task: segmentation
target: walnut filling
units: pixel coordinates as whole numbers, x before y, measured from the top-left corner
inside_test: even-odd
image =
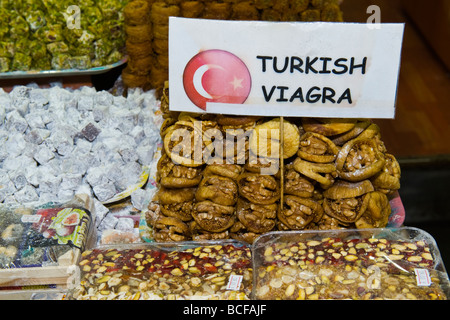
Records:
[[[376,158],[374,154],[374,149],[372,146],[365,144],[359,144],[358,146],[350,151],[345,162],[344,168],[349,172],[353,172],[362,168],[368,167],[370,165],[375,162]]]
[[[332,210],[332,214],[341,218],[342,220],[353,221],[356,219],[362,206],[362,198],[350,198],[348,199],[342,199],[334,200],[328,199],[324,200],[328,203],[328,207]]]
[[[338,148],[331,140],[324,136],[316,133],[308,132],[301,136],[300,141],[300,146],[297,154],[302,158],[309,161],[321,163],[326,163],[334,161],[338,152]]]
[[[262,175],[251,173],[245,173],[238,179],[239,189],[239,193],[245,198],[250,201],[254,203],[266,204],[270,204],[274,203],[279,199],[280,195],[279,185],[273,176]]]
[[[184,221],[188,221],[192,220],[192,212],[194,205],[195,204],[191,201],[187,201],[189,202],[173,203],[174,204],[161,205],[160,209],[162,213],[166,216],[179,218],[180,220]]]
[[[382,170],[385,164],[385,158],[378,148],[374,139],[354,139],[345,144],[339,152],[336,159],[336,167],[339,177],[345,180],[352,181],[359,181],[370,178]]]
[[[237,200],[238,188],[235,182],[230,178],[220,176],[216,175],[212,175],[204,177],[197,190],[196,195],[196,200],[199,201],[210,200],[221,205],[230,206],[235,204]]]
[[[290,194],[302,197],[313,197],[314,188],[314,184],[295,170],[291,168],[288,168],[285,174],[284,185],[284,190],[285,194]]]
[[[232,206],[226,206],[215,203],[207,200],[208,201],[204,201],[196,203],[192,216],[200,227],[205,230],[211,232],[221,232],[229,228],[234,223],[235,219],[235,208]]]
[[[311,199],[296,197],[298,196],[286,195],[284,198],[284,207],[278,216],[279,220],[286,226],[294,230],[299,230],[303,229],[310,223],[314,220],[319,221],[323,214],[323,210],[321,205],[317,202]]]
[[[157,165],[158,172],[157,173],[157,180],[163,187],[174,188],[192,187],[198,185],[201,180],[201,175],[202,169],[199,167],[188,167],[180,165],[173,163],[167,155],[163,154]]]
[[[247,230],[251,232],[260,233],[268,232],[272,230],[275,226],[275,219],[277,215],[278,208],[278,204],[265,205],[261,205],[252,203],[243,199],[239,199],[237,206],[237,216],[239,220]]]

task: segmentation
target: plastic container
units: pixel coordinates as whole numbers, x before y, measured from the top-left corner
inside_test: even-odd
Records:
[[[71,300],[88,300],[92,299],[117,300],[177,300],[181,299],[202,300],[208,299],[231,300],[245,300],[250,299],[253,279],[252,270],[251,247],[246,244],[232,240],[221,241],[161,243],[143,243],[123,245],[114,245],[102,246],[83,252],[81,260],[79,264],[81,279],[80,283],[69,292],[67,298]]]
[[[284,300],[297,299],[303,300],[314,299],[353,299],[357,300],[388,299],[398,300],[407,299],[447,299],[450,293],[449,279],[436,243],[432,236],[418,228],[402,227],[401,228],[361,229],[351,229],[316,231],[301,231],[273,232],[265,234],[256,239],[253,248],[254,282],[253,298],[262,300],[267,299],[280,299]]]

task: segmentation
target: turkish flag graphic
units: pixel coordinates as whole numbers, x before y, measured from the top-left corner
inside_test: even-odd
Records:
[[[190,100],[198,107],[206,111],[206,102],[214,102],[236,104],[241,104],[245,102],[251,90],[251,77],[247,67],[242,60],[233,54],[227,51],[214,49],[200,52],[189,61],[186,66],[183,75],[183,83],[185,91]]]

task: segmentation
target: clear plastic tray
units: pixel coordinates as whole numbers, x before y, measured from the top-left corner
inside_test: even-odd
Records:
[[[80,283],[70,290],[67,297],[70,300],[87,300],[91,299],[118,300],[178,300],[182,299],[197,300],[217,299],[222,300],[250,300],[253,280],[252,271],[251,247],[244,243],[233,240],[219,241],[158,243],[143,243],[123,245],[111,245],[101,246],[84,252],[79,262],[80,274]]]
[[[391,299],[395,300],[406,299],[447,299],[450,295],[449,279],[438,248],[433,237],[420,229],[409,227],[399,228],[362,229],[272,232],[263,235],[256,239],[253,245],[254,285],[253,299],[369,299]]]
[[[12,79],[33,78],[56,77],[68,76],[91,75],[99,74],[104,73],[112,69],[122,65],[127,62],[127,56],[119,61],[108,65],[86,69],[85,70],[75,69],[53,70],[41,70],[19,71],[15,71],[0,73],[0,79]]]

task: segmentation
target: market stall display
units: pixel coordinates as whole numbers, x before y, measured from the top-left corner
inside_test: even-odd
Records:
[[[434,238],[422,230],[407,227],[395,229],[337,230],[333,231],[281,232],[269,233],[259,238],[254,245],[254,272],[255,280],[254,294],[256,299],[308,300],[329,299],[374,300],[446,300],[449,293],[449,280]]]
[[[340,9],[340,0],[263,1],[259,0],[239,1],[228,0],[222,1],[211,1],[201,0],[197,1],[143,0],[132,0],[124,7],[126,40],[126,47],[131,63],[123,70],[122,75],[125,86],[130,88],[139,87],[157,89],[158,97],[160,97],[166,80],[168,80],[168,56],[169,16],[177,17],[224,20],[252,20],[275,21],[330,21],[339,22],[343,21],[343,15]]]
[[[123,29],[123,20],[122,9],[128,1],[116,0],[87,1],[75,5],[69,1],[42,1],[3,1],[0,10],[1,21],[0,40],[0,76],[14,76],[17,71],[19,76],[25,71],[64,70],[72,69],[83,70],[110,65],[121,61],[124,57],[125,37]]]
[[[8,294],[30,297],[21,290],[41,286],[34,299],[103,300],[222,300],[411,299],[446,300],[450,293],[450,283],[436,243],[430,235],[418,229],[403,227],[404,214],[399,195],[401,168],[396,158],[384,145],[379,127],[371,119],[297,118],[177,112],[169,110],[168,61],[169,17],[231,20],[343,22],[340,0],[249,1],[119,0],[87,1],[74,5],[66,1],[25,0],[17,2],[0,0],[0,78],[27,77],[35,72],[65,76],[85,72],[90,74],[127,62],[118,81],[124,90],[98,91],[88,87],[70,91],[53,82],[47,90],[33,84],[15,87],[8,94],[0,88],[0,300]]]

